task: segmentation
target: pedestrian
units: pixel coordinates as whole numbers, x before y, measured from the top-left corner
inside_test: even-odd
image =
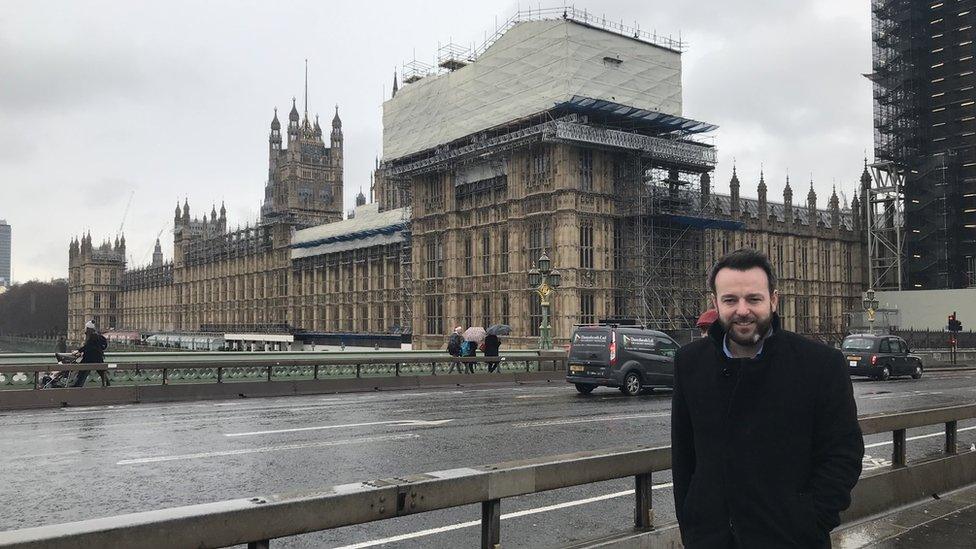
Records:
[[[453,331],[448,340],[447,350],[450,355],[454,357],[459,357],[461,354],[461,349],[463,341],[461,326],[456,326]],[[456,370],[458,374],[463,373],[462,363],[459,361],[453,361],[451,365],[448,373],[452,373]]]
[[[65,337],[63,335],[59,337],[56,346],[56,353],[67,353],[67,345]]]
[[[782,329],[777,312],[776,279],[766,255],[751,249],[739,249],[720,259],[711,269],[708,279],[718,316],[706,336],[681,348],[676,355],[672,409],[672,470],[675,507],[683,544],[687,548],[830,548],[830,531],[839,524],[839,513],[850,505],[850,492],[860,476],[864,449],[850,378],[841,352]]]
[[[499,355],[499,350],[501,343],[500,338],[495,334],[488,334],[482,344],[484,356],[497,358]],[[499,369],[499,362],[495,361],[487,361],[488,374],[494,372]]]
[[[708,331],[710,327],[718,318],[718,314],[715,308],[709,308],[700,315],[695,326],[700,329],[700,337],[702,338],[707,337]]]
[[[476,356],[476,344],[474,341],[464,340],[461,346],[461,356],[465,358],[471,358]],[[475,361],[465,361],[466,370],[468,374],[473,374],[475,370]]]
[[[107,339],[96,331],[95,325],[92,321],[88,321],[85,325],[85,340],[82,346],[73,352],[74,356],[82,356],[81,363],[86,364],[95,364],[104,363],[104,352],[107,347]],[[79,370],[72,387],[83,387],[91,370]],[[102,386],[106,387],[110,385],[109,379],[105,370],[97,370],[102,382]]]

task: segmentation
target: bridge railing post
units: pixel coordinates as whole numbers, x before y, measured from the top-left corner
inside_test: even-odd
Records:
[[[904,467],[907,462],[907,446],[906,429],[898,429],[893,431],[892,466],[895,467]]]
[[[946,454],[956,454],[957,452],[958,430],[957,421],[953,420],[945,423],[945,446],[944,450]]]
[[[481,541],[481,549],[495,549],[500,547],[500,528],[501,510],[500,499],[495,499],[482,502]]]
[[[248,549],[269,549],[270,545],[270,540],[266,539],[267,540],[262,540],[250,542],[247,544]]]
[[[652,503],[652,473],[644,473],[635,476],[635,527],[642,529],[649,529],[654,527],[654,513]]]

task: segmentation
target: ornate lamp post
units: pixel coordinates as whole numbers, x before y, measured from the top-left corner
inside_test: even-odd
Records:
[[[876,311],[879,305],[879,301],[875,297],[875,291],[870,287],[862,296],[862,307],[867,314],[869,325],[869,330],[873,335],[873,325],[875,318]]]
[[[549,320],[550,296],[560,284],[561,276],[558,270],[551,270],[551,261],[544,251],[537,261],[537,267],[531,268],[528,272],[528,282],[530,287],[536,290],[540,298],[542,313],[542,320],[539,327],[540,331],[539,349],[552,349],[553,345]]]

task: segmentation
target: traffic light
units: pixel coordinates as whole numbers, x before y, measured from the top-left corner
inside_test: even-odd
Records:
[[[961,321],[957,320],[955,311],[948,316],[948,320],[947,325],[948,331],[953,332],[957,332],[962,331],[962,326]]]

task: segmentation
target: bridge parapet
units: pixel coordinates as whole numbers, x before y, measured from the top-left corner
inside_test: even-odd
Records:
[[[0,547],[37,548],[60,547],[175,547],[223,547],[247,543],[249,548],[269,547],[273,539],[478,503],[482,506],[481,548],[496,547],[500,540],[500,511],[501,499],[632,476],[635,483],[634,528],[621,536],[633,543],[635,535],[651,537],[663,543],[672,543],[677,530],[671,524],[655,530],[651,481],[653,475],[671,468],[670,447],[633,447],[584,452],[374,480],[294,493],[267,495],[4,532],[0,532]],[[943,493],[976,482],[976,451],[957,452],[955,427],[959,421],[976,418],[976,404],[864,417],[859,420],[865,434],[892,432],[893,444],[892,466],[863,475],[854,490],[852,506],[842,515],[845,523],[925,499],[934,493]],[[907,462],[904,437],[906,429],[944,424],[946,445],[943,454],[916,462]]]

